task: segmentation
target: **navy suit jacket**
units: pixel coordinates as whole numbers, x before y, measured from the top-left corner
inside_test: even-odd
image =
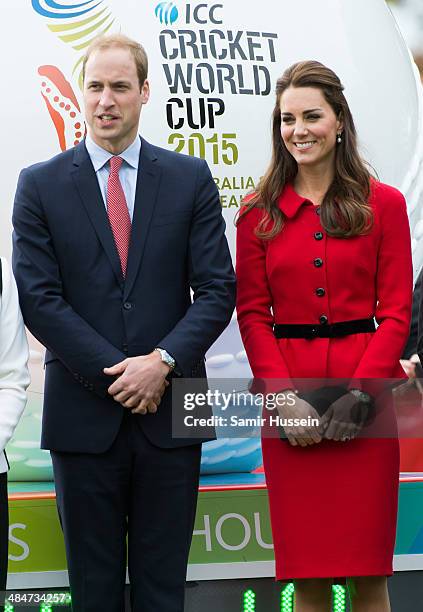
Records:
[[[235,279],[224,231],[225,227],[217,190],[205,161],[155,147],[142,139],[134,212],[126,278],[122,276],[120,262],[95,173],[84,143],[49,160],[24,169],[19,176],[13,212],[13,265],[26,326],[47,349],[42,439],[42,448],[59,451],[100,453],[110,447],[119,429],[124,408],[106,393],[112,378],[103,374],[103,369],[131,356],[147,354],[157,346],[164,347],[176,360],[183,377],[205,377],[204,354],[229,322],[235,302]],[[139,424],[152,443],[165,448],[197,443],[200,439],[172,439],[171,391],[168,387],[156,414],[138,415]]]

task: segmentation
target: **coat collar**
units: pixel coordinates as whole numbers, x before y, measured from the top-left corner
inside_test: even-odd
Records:
[[[312,204],[309,200],[301,196],[296,193],[292,184],[291,183],[287,183],[278,199],[278,205],[286,217],[293,218],[297,213],[300,207],[304,204]]]
[[[125,283],[122,275],[119,258],[103,201],[95,172],[84,141],[75,147],[73,159],[74,167],[72,173],[83,203],[101,243],[108,257],[118,282],[124,289],[125,297],[129,294],[134,283],[142,260],[147,239],[149,226],[156,202],[160,181],[161,171],[155,148],[141,137],[141,149],[138,169],[134,211],[128,259],[127,273]]]
[[[91,161],[84,138],[74,149],[73,162],[74,166],[79,166],[86,162],[87,160]],[[137,149],[139,158],[141,155],[140,149],[145,146],[147,150],[145,154],[148,159],[155,161],[157,158],[153,150],[153,147],[143,138],[139,135],[140,145]],[[135,149],[136,141],[134,141],[126,151],[130,152],[130,150]],[[127,162],[134,167],[133,158],[128,156]],[[107,158],[113,155],[111,155],[105,158],[104,163],[109,159]],[[98,171],[98,167],[93,169]],[[132,155],[131,151],[129,155]],[[136,166],[138,167],[138,163]]]
[[[101,147],[87,134],[85,140],[85,145],[95,171],[96,172],[106,165],[114,155]],[[141,140],[139,135],[137,135],[133,142],[123,151],[119,155],[127,164],[136,170],[138,169],[141,145]]]
[[[132,223],[131,238],[128,256],[128,264],[124,292],[125,298],[129,295],[134,284],[140,267],[145,250],[148,234],[150,224],[157,200],[161,178],[161,167],[154,147],[141,137],[141,150],[138,171],[133,219]]]
[[[101,244],[106,253],[115,275],[118,283],[122,285],[123,279],[119,258],[103,201],[100,189],[96,175],[84,141],[74,148],[73,163],[73,167],[71,174],[84,206]]]

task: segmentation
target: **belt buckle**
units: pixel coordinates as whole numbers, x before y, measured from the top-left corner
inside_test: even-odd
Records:
[[[309,329],[309,335],[308,339],[310,340],[315,338],[318,337],[318,328],[314,326],[313,327]]]

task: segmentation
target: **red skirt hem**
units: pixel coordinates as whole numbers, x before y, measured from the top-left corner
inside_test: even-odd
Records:
[[[351,578],[365,576],[385,576],[389,577],[394,574],[392,566],[390,568],[383,566],[384,567],[371,569],[367,568],[357,569],[359,568],[353,568],[344,574],[339,572],[339,568],[337,568],[336,572],[324,571],[314,573],[301,571],[283,572],[284,573],[276,572],[275,581],[289,582],[298,579],[333,579],[334,583],[339,584],[344,584],[347,578]]]

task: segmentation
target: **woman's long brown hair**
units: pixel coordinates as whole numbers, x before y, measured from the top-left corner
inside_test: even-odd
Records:
[[[314,87],[320,90],[338,118],[343,122],[342,141],[336,145],[334,179],[325,195],[321,205],[321,223],[327,234],[336,237],[350,237],[365,233],[370,229],[373,219],[372,210],[368,203],[371,175],[358,151],[356,130],[350,109],[343,93],[343,86],[338,77],[333,71],[317,61],[303,61],[290,66],[277,81],[276,90],[276,101],[273,113],[272,136],[272,157],[270,165],[265,174],[261,179],[252,198],[248,200],[237,222],[253,207],[263,208],[265,212],[256,230],[257,237],[269,240],[279,233],[284,225],[285,217],[278,205],[278,199],[286,184],[294,181],[298,171],[297,163],[286,147],[281,136],[281,115],[280,104],[281,96],[288,87]]]

